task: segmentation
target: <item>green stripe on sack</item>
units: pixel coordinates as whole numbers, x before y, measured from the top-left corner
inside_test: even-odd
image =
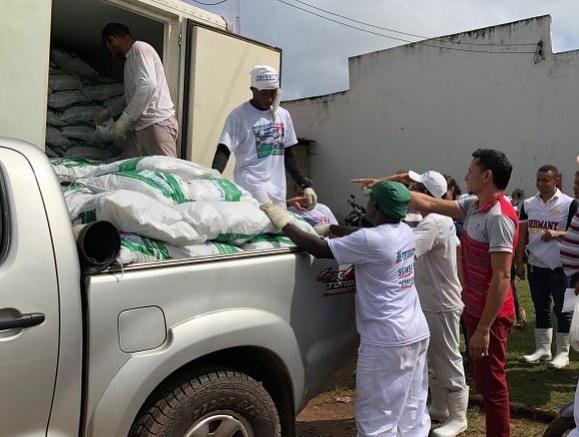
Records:
[[[255,237],[255,235],[253,234],[228,233],[222,233],[224,234],[219,234],[215,239],[214,241],[220,243],[226,243],[230,244],[233,242],[242,241],[246,241],[251,239]]]
[[[236,247],[228,244],[226,244],[215,242],[213,243],[220,254],[227,254],[238,253],[239,251],[240,250]]]
[[[261,235],[249,241],[248,243],[264,243],[262,242],[278,243],[286,245],[295,245],[292,240],[287,237],[283,235]]]
[[[139,238],[141,245],[128,239],[122,238],[121,245],[125,247],[132,252],[141,253],[153,257],[158,260],[166,260],[171,259],[167,246],[163,243],[159,241],[143,237]]]
[[[237,185],[231,181],[225,178],[220,178],[209,175],[204,178],[202,178],[216,184],[223,192],[225,201],[238,201],[242,198],[242,193],[239,189]]]
[[[122,162],[119,166],[119,171],[133,171],[137,170],[137,167],[143,158],[139,157],[138,158],[134,158],[128,159]]]
[[[135,179],[145,183],[160,192],[165,197],[171,199],[175,202],[180,204],[188,201],[179,184],[173,176],[165,173],[146,170],[122,170],[124,171],[115,172],[114,174],[124,177]]]
[[[79,214],[76,220],[73,220],[73,223],[81,222],[79,223],[84,224],[95,222],[97,219],[96,214],[96,210],[86,210],[88,211],[84,211]]]

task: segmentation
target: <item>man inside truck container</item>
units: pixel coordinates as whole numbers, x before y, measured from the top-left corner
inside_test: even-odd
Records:
[[[114,124],[113,135],[118,141],[126,136],[126,147],[122,158],[156,155],[176,157],[176,142],[178,134],[178,123],[175,116],[174,104],[171,98],[161,59],[153,47],[145,42],[135,40],[126,25],[118,23],[109,23],[103,28],[101,38],[102,42],[114,57],[125,58],[124,73],[124,98],[117,105],[126,105],[121,115]],[[97,125],[109,119],[116,111],[112,108],[107,108],[98,113],[95,119]]]
[[[368,196],[367,215],[374,227],[362,228],[325,224],[314,227],[321,236],[335,235],[339,238],[322,239],[303,231],[292,223],[293,218],[281,205],[265,204],[261,207],[275,225],[301,249],[319,258],[335,258],[338,263],[354,265],[356,282],[355,311],[357,327],[360,337],[356,375],[356,392],[355,415],[358,437],[383,436],[426,437],[430,429],[430,419],[426,406],[428,380],[426,358],[430,334],[425,317],[421,309],[414,281],[415,238],[410,227],[400,220],[406,216],[410,193],[402,183],[382,181],[363,193]]]
[[[249,192],[261,203],[274,203],[280,205],[286,205],[286,182],[285,169],[287,169],[297,185],[303,189],[309,208],[313,208],[318,200],[311,181],[304,176],[292,147],[298,142],[289,111],[279,107],[281,92],[279,88],[279,77],[277,71],[271,67],[259,64],[251,70],[251,86],[252,98],[234,109],[227,117],[211,167],[223,173],[231,154],[235,154],[236,162],[234,172],[234,181]]]

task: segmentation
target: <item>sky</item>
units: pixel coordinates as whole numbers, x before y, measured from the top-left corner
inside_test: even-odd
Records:
[[[282,49],[282,79],[283,101],[328,94],[348,90],[348,58],[359,55],[401,45],[407,43],[392,38],[414,41],[473,30],[543,15],[551,15],[553,51],[558,52],[579,49],[578,0],[321,0],[182,0],[193,5],[226,18],[232,25],[235,32],[247,37]],[[409,36],[405,34],[413,34],[421,37]]]

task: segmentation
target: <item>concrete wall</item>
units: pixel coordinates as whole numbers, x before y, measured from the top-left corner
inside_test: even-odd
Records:
[[[346,199],[353,193],[362,202],[357,186],[348,182],[355,177],[377,177],[403,169],[411,169],[420,172],[430,169],[453,175],[465,189],[463,178],[475,148],[496,148],[505,152],[515,168],[507,192],[520,188],[529,196],[535,193],[535,176],[537,168],[544,164],[554,164],[563,174],[563,191],[572,194],[573,175],[578,168],[575,158],[579,152],[579,51],[552,54],[551,45],[551,17],[545,16],[431,40],[349,58],[350,89],[346,92],[283,103],[291,113],[299,136],[313,141],[309,149],[311,174],[321,201],[330,205],[338,216],[344,216],[349,209]],[[535,53],[539,41],[543,42],[543,58]]]

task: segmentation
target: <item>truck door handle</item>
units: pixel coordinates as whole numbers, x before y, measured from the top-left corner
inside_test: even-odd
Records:
[[[27,314],[24,314],[20,317],[2,320],[0,320],[0,331],[5,330],[15,329],[19,329],[31,327],[38,325],[44,322],[46,316],[42,313],[31,313]]]

